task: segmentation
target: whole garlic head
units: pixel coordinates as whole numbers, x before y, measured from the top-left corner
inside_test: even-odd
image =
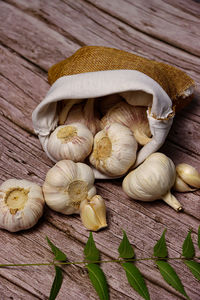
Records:
[[[101,122],[101,126],[103,129],[106,125],[114,123],[119,123],[126,126],[131,129],[137,142],[141,145],[144,145],[148,143],[151,139],[151,132],[149,126],[149,124],[146,111],[148,107],[137,106],[133,106],[123,101],[121,101],[112,107],[102,119]]]
[[[100,195],[95,195],[90,199],[86,199],[81,202],[80,209],[80,214],[83,225],[89,230],[97,231],[100,229],[107,227],[106,218],[106,208],[104,200]]]
[[[93,152],[91,154],[89,158],[91,164],[97,169],[106,174],[110,176],[120,176],[127,172],[129,168],[133,165],[136,159],[137,143],[130,129],[123,125],[116,123],[107,126],[101,131],[100,131],[95,135],[94,140]]]
[[[42,190],[40,186],[36,184],[26,180],[8,179],[0,185],[0,227],[7,230],[11,232],[15,232],[33,227],[36,224],[43,213],[44,201]]]
[[[54,165],[47,173],[45,181],[43,185],[43,190],[45,201],[50,208],[56,211],[64,214],[68,214],[79,213],[80,204],[83,200],[92,198],[96,193],[96,189],[94,185],[94,175],[92,169],[87,165],[83,163],[76,163],[72,161],[68,160],[61,160]]]
[[[89,129],[83,124],[79,123],[70,123],[72,124],[58,126],[51,134],[49,138],[47,147],[50,154],[54,159],[58,161],[64,159],[68,159],[77,162],[77,161],[82,162],[88,156],[92,149],[93,141],[93,136]]]
[[[176,176],[176,171],[174,163],[166,155],[157,152],[152,154],[138,167],[129,173],[123,180],[122,187],[125,193],[132,198],[136,200],[147,201],[153,201],[159,199],[163,200],[173,208],[178,211],[182,210],[182,206],[174,196],[170,192],[170,191],[174,184]]]

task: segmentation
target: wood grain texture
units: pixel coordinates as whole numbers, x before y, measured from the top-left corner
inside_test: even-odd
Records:
[[[118,0],[114,1],[78,0],[33,1],[17,0],[0,1],[0,74],[1,78],[0,85],[0,159],[0,183],[11,177],[28,179],[42,185],[47,171],[53,164],[46,156],[32,127],[31,116],[33,110],[46,94],[49,88],[47,81],[47,70],[53,64],[65,58],[84,45],[100,45],[113,47],[128,51],[177,66],[188,73],[196,82],[195,96],[191,104],[177,115],[165,144],[160,150],[172,158],[175,163],[186,162],[200,169],[200,107],[199,100],[200,96],[199,25],[200,4],[194,1],[178,0],[146,1]],[[117,249],[122,237],[122,228],[126,231],[137,257],[148,257],[152,255],[153,247],[165,228],[167,228],[166,238],[170,257],[179,256],[188,230],[192,228],[192,237],[197,255],[200,255],[197,245],[197,231],[200,221],[200,190],[193,193],[174,193],[184,207],[184,212],[178,214],[162,202],[144,203],[132,200],[122,192],[121,179],[110,181],[96,181],[97,192],[105,198],[107,209],[108,228],[93,235],[103,260],[118,258]],[[67,254],[70,261],[83,261],[83,249],[89,235],[82,225],[79,216],[66,216],[56,213],[45,207],[44,215],[36,226],[30,230],[14,234],[0,230],[0,263],[22,263],[51,262],[52,255],[44,236],[47,236]],[[0,268],[0,299],[47,299],[54,276],[54,268],[49,266],[41,267]],[[64,281],[57,299],[76,300],[99,299],[91,285],[84,265],[71,265],[64,268]],[[141,261],[136,263],[144,276],[152,299],[157,300],[185,299],[177,292],[165,283],[152,261]],[[141,298],[127,283],[124,272],[118,264],[103,263],[102,267],[109,283],[111,300],[131,299],[140,300]],[[200,287],[185,265],[178,261],[170,262],[181,278],[187,292],[192,300],[199,300]]]

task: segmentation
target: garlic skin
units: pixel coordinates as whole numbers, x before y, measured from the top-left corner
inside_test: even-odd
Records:
[[[177,173],[175,182],[173,188],[173,189],[178,192],[191,192],[196,190],[197,189],[193,189],[182,180],[178,175]]]
[[[45,202],[43,196],[42,190],[40,186],[36,184],[26,180],[8,179],[0,185],[0,227],[7,230],[11,232],[16,232],[22,230],[28,229],[34,226],[42,215]]]
[[[150,132],[149,124],[146,111],[147,109],[146,107],[138,106],[134,106],[130,105],[123,101],[122,101],[114,105],[101,120],[101,126],[103,129],[106,125],[114,123],[119,123],[130,128],[133,133],[136,140],[142,146],[148,143],[151,139],[151,130]]]
[[[196,188],[200,188],[200,174],[195,168],[190,165],[185,163],[181,163],[176,166],[176,171],[179,177],[187,184],[191,186]]]
[[[70,123],[72,124],[58,126],[51,134],[48,141],[47,148],[50,155],[57,161],[64,159],[68,159],[77,162],[82,162],[88,156],[92,149],[93,141],[93,135],[86,126],[80,123]]]
[[[106,208],[104,200],[100,195],[95,195],[90,199],[86,199],[81,202],[80,207],[80,213],[81,219],[83,224],[88,230],[97,231],[100,229],[107,227],[106,216]]]
[[[114,123],[106,126],[102,131],[100,131],[96,134],[94,138],[94,144],[93,151],[89,158],[91,164],[97,169],[106,174],[110,176],[118,176],[122,175],[127,172],[129,168],[133,165],[136,159],[137,143],[130,129],[118,123]]]
[[[66,119],[65,124],[69,124],[75,122],[79,122],[85,125],[92,133],[94,135],[101,129],[100,125],[100,121],[98,116],[98,112],[95,109],[95,99],[93,98],[89,99],[88,99],[83,103],[78,104],[73,106],[71,110],[70,110]]]
[[[61,125],[65,124],[65,122],[67,118],[68,114],[70,110],[73,106],[75,104],[79,103],[83,101],[83,99],[70,99],[66,100],[63,100],[63,104],[62,102],[61,105],[64,104],[64,107],[61,107],[61,109],[58,115],[58,124]]]
[[[181,211],[182,207],[178,200],[169,192],[174,184],[176,176],[176,171],[174,163],[165,155],[161,153],[157,152],[152,154],[138,167],[129,173],[123,180],[122,187],[125,193],[132,198],[136,200],[147,201],[153,201],[158,199],[162,199],[169,205],[177,211]]]
[[[44,198],[46,203],[51,209],[56,211],[67,215],[76,213],[77,215],[80,211],[80,204],[83,200],[92,198],[96,193],[96,189],[94,185],[94,175],[92,169],[87,165],[83,163],[76,163],[70,160],[61,160],[54,165],[47,173],[43,187]]]

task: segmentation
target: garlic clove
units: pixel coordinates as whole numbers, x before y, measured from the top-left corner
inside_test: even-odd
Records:
[[[200,174],[195,168],[190,165],[185,163],[181,163],[176,166],[176,171],[180,178],[187,184],[188,184],[193,187],[200,188]]]
[[[44,200],[42,190],[40,186],[36,184],[26,180],[8,179],[1,185],[0,190],[0,227],[7,230],[11,232],[15,232],[33,227],[36,224],[43,213],[44,204]]]
[[[193,189],[188,185],[177,175],[176,174],[176,178],[175,183],[173,187],[174,190],[178,192],[191,192],[196,190],[197,189]]]
[[[73,105],[79,103],[83,101],[83,99],[70,99],[62,101],[64,102],[64,106],[61,110],[58,116],[58,124],[61,125],[65,124],[68,114]]]
[[[129,173],[123,180],[122,187],[125,193],[130,197],[136,200],[147,201],[153,201],[158,199],[162,199],[177,211],[181,211],[181,205],[170,192],[169,192],[174,184],[176,176],[176,171],[174,163],[166,155],[157,152],[152,154],[138,167]]]
[[[103,130],[98,132],[94,138],[94,142],[93,151],[89,158],[91,164],[97,169],[106,174],[110,176],[118,176],[122,175],[127,172],[129,168],[133,165],[136,159],[137,143],[130,129],[122,125],[117,123],[113,123],[113,124],[106,126]]]
[[[103,199],[100,195],[96,195],[91,198],[93,199],[85,199],[85,200],[81,202],[80,209],[80,214],[83,225],[89,230],[97,231],[100,229],[107,227],[106,216],[106,208],[105,203]]]
[[[92,198],[96,193],[96,189],[94,185],[94,174],[91,168],[87,165],[83,163],[76,163],[70,160],[61,160],[54,165],[47,173],[43,186],[43,190],[44,196],[45,201],[50,208],[58,212],[69,215],[75,213],[79,214],[80,210],[80,203],[84,200],[88,198]]]
[[[52,132],[49,138],[47,148],[49,153],[54,159],[58,161],[63,159],[67,159],[72,160],[76,162],[79,161],[83,161],[88,156],[92,149],[93,141],[93,136],[89,129],[84,125],[80,123],[71,123],[71,124],[59,126]]]
[[[144,145],[148,143],[151,139],[151,132],[150,130],[146,112],[147,108],[146,107],[138,106],[134,106],[130,105],[123,101],[119,102],[108,111],[106,115],[102,118],[101,122],[101,126],[103,129],[106,125],[114,123],[119,123],[131,129],[137,142],[141,145]]]
[[[153,99],[153,95],[140,90],[138,91],[131,91],[120,93],[121,96],[125,99],[128,104],[135,106],[144,106],[148,107],[152,106]]]
[[[120,102],[124,99],[118,94],[112,94],[110,95],[109,95],[102,97],[98,99],[99,109],[103,116],[104,115],[110,110],[108,109],[110,109],[116,104],[119,102]]]

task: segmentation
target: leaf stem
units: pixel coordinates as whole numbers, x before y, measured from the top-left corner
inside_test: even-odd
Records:
[[[64,265],[75,265],[82,264],[86,264],[90,261],[83,261],[65,262],[61,262],[51,261],[53,262],[45,263],[33,263],[15,264],[0,264],[0,268],[9,267],[15,267],[19,266],[23,267],[30,266],[48,266],[55,265],[53,266]],[[130,259],[125,259],[107,260],[103,260],[93,261],[93,263],[116,263],[133,262],[140,261],[155,260],[159,260],[159,258],[155,257],[150,257],[146,258]],[[171,258],[160,258],[160,260],[191,260],[184,257],[173,257]],[[193,257],[193,259],[200,259],[200,257]]]

